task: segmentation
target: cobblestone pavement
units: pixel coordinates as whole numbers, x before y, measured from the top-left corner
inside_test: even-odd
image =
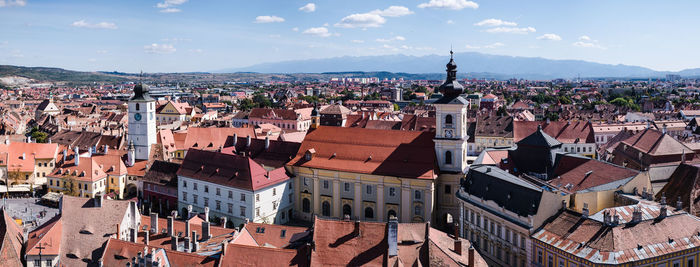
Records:
[[[52,218],[57,215],[59,209],[38,203],[39,199],[37,198],[9,198],[7,199],[0,199],[0,206],[8,205],[6,209],[10,217],[14,219],[20,219],[23,221],[25,233],[28,233]],[[45,212],[44,216],[40,215]]]

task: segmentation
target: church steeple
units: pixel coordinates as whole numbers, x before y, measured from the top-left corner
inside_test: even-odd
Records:
[[[450,49],[450,61],[446,65],[446,72],[447,74],[445,82],[439,87],[439,91],[446,96],[456,96],[462,94],[464,89],[462,85],[457,82],[457,65],[454,60],[454,52]]]

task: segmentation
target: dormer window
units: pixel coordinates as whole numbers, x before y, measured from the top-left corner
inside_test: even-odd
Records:
[[[307,161],[311,160],[313,156],[314,153],[315,155],[315,150],[312,148],[310,149],[305,152],[304,159]]]

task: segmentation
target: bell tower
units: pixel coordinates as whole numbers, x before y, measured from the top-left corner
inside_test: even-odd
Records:
[[[436,110],[436,133],[434,141],[437,158],[439,162],[440,171],[466,172],[468,165],[466,159],[466,154],[468,147],[467,141],[469,137],[467,133],[468,124],[467,120],[468,102],[462,95],[465,88],[457,81],[457,65],[454,60],[453,51],[450,51],[450,59],[446,66],[446,80],[438,89],[443,96],[434,103]]]
[[[156,101],[149,95],[147,86],[140,83],[134,86],[134,96],[128,102],[128,143],[133,146],[135,160],[147,160],[149,157],[151,145],[157,143],[156,136],[155,105]]]

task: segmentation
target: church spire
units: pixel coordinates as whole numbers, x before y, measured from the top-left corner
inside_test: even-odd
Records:
[[[450,51],[450,59],[446,66],[446,79],[444,83],[440,86],[439,90],[442,94],[447,95],[458,95],[462,94],[463,90],[463,86],[457,82],[457,65],[454,60],[454,53],[452,49]]]

